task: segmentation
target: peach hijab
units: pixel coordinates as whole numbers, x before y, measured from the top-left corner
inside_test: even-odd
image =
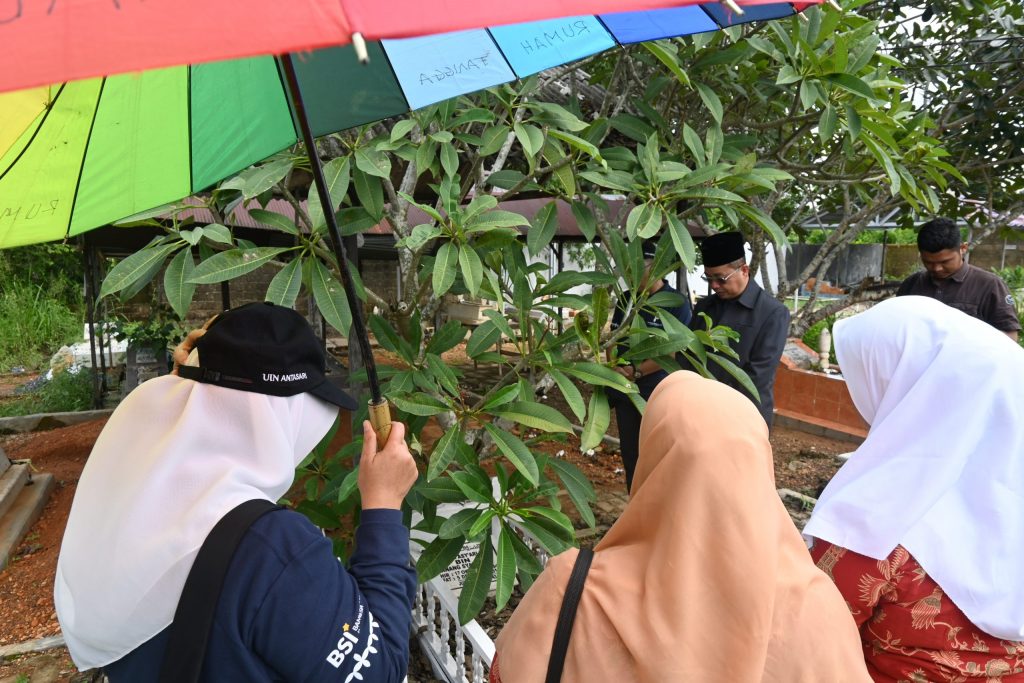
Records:
[[[578,611],[566,658],[563,681],[710,682],[869,682],[856,626],[842,598],[828,577],[817,569],[774,488],[772,457],[766,425],[750,400],[724,385],[681,370],[664,379],[650,398],[640,431],[640,455],[628,506],[597,546]],[[496,641],[501,683],[539,683],[544,680],[556,618],[577,552],[574,548],[553,558],[515,611]]]

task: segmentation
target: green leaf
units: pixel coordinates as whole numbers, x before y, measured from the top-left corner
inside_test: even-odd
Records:
[[[470,245],[466,244],[458,249],[458,259],[464,282],[471,295],[476,296],[479,290],[483,277],[483,265],[475,249]]]
[[[430,456],[430,464],[427,468],[427,481],[438,477],[455,459],[459,444],[463,437],[462,429],[456,424],[442,434],[434,445],[434,449]]]
[[[414,227],[409,236],[398,241],[397,246],[403,246],[414,252],[431,240],[438,237],[443,233],[439,226],[430,224],[422,224]]]
[[[438,399],[421,392],[417,392],[408,396],[402,397],[397,396],[393,397],[394,404],[401,410],[413,415],[424,416],[430,416],[439,414],[450,410],[450,407]]]
[[[824,145],[831,139],[834,134],[838,120],[838,113],[834,106],[828,104],[823,110],[819,122],[819,137]]]
[[[525,217],[518,213],[502,210],[492,210],[482,213],[466,223],[466,233],[479,232],[488,230],[493,228],[514,227],[529,225],[529,221]]]
[[[302,258],[296,258],[291,261],[275,275],[268,287],[265,300],[287,308],[293,308],[301,288],[302,282]]]
[[[476,358],[481,354],[490,350],[497,344],[502,334],[500,330],[493,321],[487,321],[476,328],[471,335],[467,345],[467,354],[472,358]]]
[[[165,294],[170,305],[179,318],[184,319],[190,306],[197,286],[189,281],[195,266],[190,248],[184,248],[171,261],[164,274],[164,282]]]
[[[859,137],[861,130],[861,117],[855,108],[849,104],[844,105],[847,121],[847,127],[849,131],[851,139],[855,140]]]
[[[450,473],[450,477],[456,484],[464,495],[470,500],[488,505],[492,503],[489,483],[486,479],[482,481],[471,473],[466,471],[456,471]]]
[[[437,538],[424,549],[416,563],[416,569],[419,581],[423,583],[433,578],[449,567],[461,550],[465,542],[464,538],[460,536],[451,539]]]
[[[259,247],[247,249],[236,249],[219,253],[204,261],[196,267],[189,281],[196,284],[212,284],[233,279],[260,268],[280,254],[289,250],[289,247]]]
[[[458,611],[460,624],[465,624],[475,618],[482,608],[489,591],[494,572],[493,550],[491,540],[488,536],[481,544],[477,554],[467,571],[459,598]]]
[[[585,522],[591,527],[596,526],[596,520],[590,505],[597,497],[593,486],[580,469],[570,462],[557,458],[548,459],[548,465],[554,470],[565,487],[574,505]]]
[[[683,126],[683,138],[686,145],[692,153],[694,159],[700,161],[705,160],[705,152],[703,144],[697,134],[689,125],[684,123]]]
[[[283,232],[294,235],[300,234],[299,229],[292,220],[278,213],[261,209],[254,208],[249,210],[249,215],[255,220],[260,223],[277,229]]]
[[[534,553],[519,536],[509,524],[503,524],[503,530],[505,530],[515,553],[516,559],[520,569],[535,575],[541,572],[543,568],[539,560]]]
[[[588,418],[581,436],[581,450],[586,451],[595,447],[600,444],[607,431],[610,421],[610,410],[604,390],[598,387],[594,389],[589,402]],[[614,373],[624,381],[624,377]]]
[[[449,290],[454,283],[456,278],[459,256],[458,246],[451,242],[444,242],[438,250],[433,267],[433,289],[437,296],[441,296]]]
[[[552,201],[545,204],[537,213],[527,233],[527,245],[530,255],[535,256],[548,246],[557,232],[558,224],[557,205]]]
[[[634,179],[632,175],[624,171],[612,170],[608,171],[584,171],[577,174],[582,178],[602,187],[609,189],[617,190],[628,193],[633,191]]]
[[[371,147],[364,147],[356,150],[355,155],[355,164],[357,168],[368,175],[382,178],[389,178],[391,170],[391,160],[387,155]]]
[[[494,510],[488,509],[476,520],[467,532],[467,538],[475,539],[477,537],[490,527],[495,514]]]
[[[550,127],[574,132],[578,132],[586,129],[589,125],[560,105],[547,102],[531,102],[526,105],[536,112],[532,117],[533,121],[542,125],[546,125]]]
[[[696,262],[696,252],[695,245],[689,231],[676,214],[668,211],[667,218],[669,233],[677,254],[681,258],[686,269],[694,268]]]
[[[498,124],[487,127],[481,136],[481,145],[479,149],[479,153],[483,158],[499,151],[502,147],[511,132],[507,125]]]
[[[431,168],[437,156],[438,143],[428,139],[424,139],[420,144],[416,151],[415,161],[417,176],[418,177]]]
[[[637,142],[645,142],[648,138],[655,130],[649,123],[635,116],[628,114],[620,114],[610,119],[610,123],[613,128],[619,132]],[[608,158],[607,152],[604,158]],[[643,43],[646,46],[650,43]]]
[[[426,354],[425,358],[428,369],[429,367],[431,377],[424,377],[429,382],[433,381],[435,385],[439,384],[445,391],[454,396],[459,396],[459,390],[458,379],[454,370],[450,367],[436,354]]]
[[[398,354],[402,359],[411,364],[414,360],[415,352],[410,344],[400,336],[388,321],[379,315],[370,315],[368,322],[375,339],[387,351]]]
[[[570,408],[579,420],[584,420],[586,413],[586,408],[582,394],[572,381],[562,371],[552,368],[547,371],[551,375]]]
[[[572,134],[557,130],[551,129],[548,133],[550,137],[563,141],[578,150],[590,156],[600,163],[605,163],[599,150],[595,145],[580,137]]]
[[[499,406],[509,403],[515,400],[519,397],[519,388],[518,384],[513,384],[504,387],[495,392],[487,402],[483,406],[484,411],[491,411]]]
[[[668,41],[660,40],[642,42],[641,45],[646,49],[668,68],[671,73],[685,86],[689,86],[691,82],[679,63],[678,55],[673,44]]]
[[[221,184],[220,189],[233,189],[241,192],[245,200],[253,199],[270,189],[284,178],[291,170],[294,164],[293,159],[287,158],[285,159],[277,159],[261,166],[255,166],[245,170],[234,177]]]
[[[567,549],[572,547],[572,534],[566,539],[565,530],[545,517],[534,516],[529,518],[524,518],[520,523],[529,534],[533,536],[550,555],[555,555]]]
[[[514,585],[517,566],[515,549],[511,537],[514,533],[503,524],[498,535],[497,566],[497,579],[495,599],[496,603],[495,610],[499,611],[503,609],[511,595]]]
[[[390,135],[390,141],[394,142],[406,136],[416,126],[416,122],[411,119],[401,119],[393,125]]]
[[[531,164],[543,146],[543,134],[541,130],[535,126],[529,124],[517,123],[514,126],[514,132],[527,157]]]
[[[571,423],[558,411],[551,407],[538,403],[523,401],[519,401],[493,411],[495,415],[523,425],[548,432],[557,432],[572,433]]]
[[[502,453],[529,482],[535,486],[539,483],[539,472],[535,458],[526,445],[517,437],[495,427],[487,422],[484,427]]]
[[[606,366],[590,362],[579,362],[563,368],[565,372],[590,385],[611,387],[623,392],[633,391],[631,383],[625,377]]]
[[[466,330],[460,322],[455,320],[450,320],[436,331],[427,344],[425,349],[427,353],[431,353],[439,355],[453,348],[461,342],[466,337]]]
[[[719,98],[712,88],[702,83],[697,83],[695,85],[701,99],[717,123],[721,124],[724,113],[723,106]]]
[[[338,488],[336,495],[336,502],[341,503],[348,499],[358,488],[358,478],[359,470],[356,468],[349,472],[345,477]]]
[[[747,373],[729,359],[717,354],[708,354],[707,358],[713,361],[722,367],[732,377],[753,397],[760,403],[760,398],[759,393]]]
[[[203,238],[218,243],[229,244],[233,244],[233,237],[230,229],[225,226],[218,224],[210,224],[203,227]]]
[[[792,65],[787,64],[782,66],[775,81],[776,85],[784,85],[800,81],[803,77]]]
[[[350,163],[348,157],[339,157],[329,161],[324,165],[323,169],[331,204],[331,211],[337,210],[348,193],[350,178]],[[321,202],[319,193],[315,187],[311,185],[309,195],[307,209],[310,222],[314,231],[324,228],[328,224]]]
[[[801,82],[799,90],[799,96],[802,107],[804,111],[811,109],[816,105],[817,99],[817,90],[814,86],[814,81],[810,80],[805,80]]]
[[[572,201],[572,214],[582,234],[588,241],[592,240],[596,234],[596,218],[592,210],[585,203],[578,201]]]
[[[855,95],[869,100],[873,100],[875,96],[873,90],[864,81],[857,77],[846,73],[834,73],[830,74],[825,74],[823,78],[834,85]]]
[[[457,151],[453,145],[449,143],[445,143],[441,145],[440,152],[441,163],[444,171],[448,176],[455,176],[459,167],[459,156]]]
[[[456,482],[449,477],[439,477],[429,482],[421,481],[415,486],[414,490],[428,500],[439,503],[446,502],[457,502],[464,501],[466,497]]]
[[[473,525],[483,514],[486,510],[478,508],[468,508],[460,510],[447,519],[442,524],[437,534],[439,538],[449,539],[458,537],[469,536],[468,531]]]
[[[150,248],[146,248],[132,254],[115,265],[104,280],[99,294],[99,298],[121,291],[138,282],[148,283],[162,267],[168,255],[179,247],[174,244],[166,244]]]
[[[318,308],[326,321],[347,339],[350,335],[352,316],[350,306],[343,288],[328,268],[318,260],[313,260],[312,264],[311,281],[314,299]]]
[[[558,272],[547,284],[537,289],[537,296],[546,296],[564,292],[574,287],[585,285],[601,286],[613,284],[617,278],[611,274],[595,271],[566,271]]]
[[[353,172],[353,179],[357,197],[361,205],[374,220],[380,220],[383,214],[384,203],[383,192],[383,186],[380,178],[374,177],[357,167]]]

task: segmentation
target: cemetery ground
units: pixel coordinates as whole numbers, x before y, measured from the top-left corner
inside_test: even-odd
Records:
[[[57,484],[40,520],[32,527],[7,566],[0,573],[0,653],[8,647],[60,634],[52,599],[53,577],[60,543],[77,482],[88,455],[106,420],[100,419],[78,425],[35,433],[0,436],[0,446],[11,459],[30,460],[36,470],[54,474]],[[816,497],[842,462],[834,456],[853,450],[854,445],[778,426],[771,435],[775,462],[776,486]],[[585,529],[565,496],[567,512],[577,520],[581,544],[593,545],[616,519],[626,500],[624,480],[617,451],[607,442],[590,454],[580,452],[575,437],[563,443],[553,442],[542,445],[553,455],[557,453],[580,467],[593,483],[598,496],[594,509],[597,527]],[[93,680],[75,669],[64,648],[53,648],[40,653],[0,658],[0,683]],[[473,367],[456,348],[447,360],[465,372],[463,382],[471,391],[496,377],[497,369],[493,366]],[[491,600],[479,620],[489,635],[495,637],[520,596],[515,595],[502,613],[494,614]],[[414,641],[409,683],[434,680]],[[0,377],[0,402],[26,378]],[[546,402],[575,420],[554,389]],[[796,519],[807,512],[796,505],[792,511]],[[613,419],[608,435],[618,436]]]

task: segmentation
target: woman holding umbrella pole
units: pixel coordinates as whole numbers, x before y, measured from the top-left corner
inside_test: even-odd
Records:
[[[406,673],[415,574],[409,563],[408,529],[402,524],[400,507],[418,472],[404,441],[404,426],[395,422],[388,441],[378,453],[375,432],[364,422],[364,445],[358,480],[363,510],[355,537],[356,549],[347,568],[334,556],[332,543],[302,515],[274,505],[292,486],[295,468],[338,420],[338,407],[353,410],[356,402],[326,379],[323,350],[308,323],[294,310],[258,302],[227,311],[189,340],[196,348],[177,373],[145,382],[121,403],[99,437],[80,480],[61,549],[54,589],[58,617],[72,658],[81,669],[103,668],[111,682],[182,681],[401,681]]]

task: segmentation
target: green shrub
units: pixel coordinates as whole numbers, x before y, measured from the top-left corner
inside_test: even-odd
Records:
[[[992,271],[1005,282],[1011,291],[1013,291],[1024,288],[1024,266],[1017,266],[999,269]]]
[[[29,370],[37,370],[45,367],[53,353],[63,345],[73,343],[81,339],[83,327],[83,317],[80,311],[73,310],[50,289],[44,285],[38,285],[14,279],[7,281],[0,295],[0,355],[0,371],[7,372],[13,367],[21,366]]]
[[[823,330],[827,328],[831,331],[833,325],[835,321],[835,316],[830,316],[825,319],[818,322],[811,326],[805,333],[802,338],[803,343],[810,347],[815,354],[817,354],[821,335]],[[830,350],[830,362],[834,364],[838,362],[835,355],[834,340]]]
[[[52,355],[60,346],[81,340],[84,319],[84,298],[82,294],[80,258],[73,248],[61,245],[37,245],[29,247],[0,251],[0,372],[7,372],[18,365],[32,371],[44,368]]]
[[[77,372],[65,371],[55,374],[53,378],[38,388],[21,396],[16,400],[0,403],[0,417],[21,416],[42,413],[70,412],[88,410],[92,407],[92,398],[93,386],[92,373],[84,367]]]

